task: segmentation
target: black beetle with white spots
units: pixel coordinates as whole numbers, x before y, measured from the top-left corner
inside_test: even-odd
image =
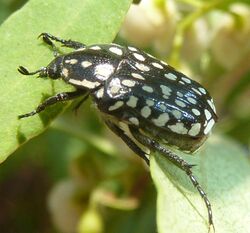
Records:
[[[205,202],[208,212],[208,218],[209,226],[213,226],[212,209],[206,194],[192,173],[190,165],[171,150],[171,146],[190,153],[196,151],[204,143],[217,119],[214,103],[207,90],[198,83],[189,78],[164,62],[160,61],[137,48],[129,46],[122,46],[115,44],[99,44],[88,46],[79,42],[61,39],[47,33],[41,33],[42,40],[53,48],[55,58],[49,65],[31,73],[21,65],[18,71],[25,75],[33,75],[38,73],[40,77],[48,77],[52,79],[61,79],[75,87],[75,91],[60,93],[47,99],[31,112],[18,117],[23,118],[32,116],[42,111],[48,106],[64,101],[82,97],[82,102],[90,96],[99,110],[106,125],[126,143],[132,150],[149,164],[149,153],[157,151],[185,172]],[[53,41],[59,42],[64,46],[74,49],[73,52],[60,56]]]

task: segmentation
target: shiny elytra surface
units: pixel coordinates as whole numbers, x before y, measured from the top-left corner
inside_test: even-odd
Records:
[[[121,122],[137,126],[145,133],[169,145],[175,146],[182,150],[192,152],[199,148],[207,137],[217,119],[215,108],[213,100],[207,90],[197,82],[189,78],[164,62],[160,61],[136,48],[131,46],[125,47],[114,44],[100,44],[85,47],[63,56],[63,65],[62,76],[65,81],[77,87],[90,90],[90,94],[96,103],[98,109],[116,122]]]

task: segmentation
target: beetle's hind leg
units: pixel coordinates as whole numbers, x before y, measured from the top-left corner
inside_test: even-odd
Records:
[[[41,37],[42,37],[43,41],[49,45],[53,48],[55,54],[55,51],[57,51],[56,47],[52,41],[52,40],[61,43],[63,46],[75,49],[78,49],[86,47],[86,45],[82,43],[75,41],[69,40],[65,40],[58,37],[52,35],[48,33],[42,33],[38,36]]]
[[[131,133],[134,137],[137,140],[142,144],[148,147],[154,151],[157,151],[163,155],[169,160],[175,164],[178,167],[185,172],[191,181],[193,185],[198,191],[200,195],[204,201],[206,205],[208,213],[209,228],[209,230],[211,225],[214,229],[212,210],[210,202],[206,194],[191,171],[192,165],[188,164],[187,162],[177,155],[159,144],[159,143],[152,139],[144,135],[140,132],[138,128],[135,127],[130,125],[129,128]]]

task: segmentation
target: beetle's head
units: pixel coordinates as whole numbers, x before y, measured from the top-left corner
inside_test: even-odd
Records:
[[[57,79],[61,77],[62,77],[62,65],[63,57],[61,56],[56,57],[47,67],[46,66],[44,73],[42,70],[39,74],[39,76],[42,76],[43,75],[52,79]]]
[[[63,58],[62,56],[58,56],[46,67],[41,67],[40,69],[33,72],[29,72],[25,67],[21,66],[19,66],[18,70],[21,74],[26,75],[33,75],[38,73],[39,75],[39,77],[48,77],[52,79],[57,79],[61,77],[62,77],[62,64]]]

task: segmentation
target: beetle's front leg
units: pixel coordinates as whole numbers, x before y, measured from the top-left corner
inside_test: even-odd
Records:
[[[29,117],[34,115],[44,110],[45,110],[46,107],[50,106],[59,102],[71,100],[76,98],[80,96],[87,95],[89,94],[84,90],[77,90],[73,92],[67,92],[59,93],[54,96],[50,97],[43,102],[34,110],[28,113],[21,115],[18,116],[19,119]]]

